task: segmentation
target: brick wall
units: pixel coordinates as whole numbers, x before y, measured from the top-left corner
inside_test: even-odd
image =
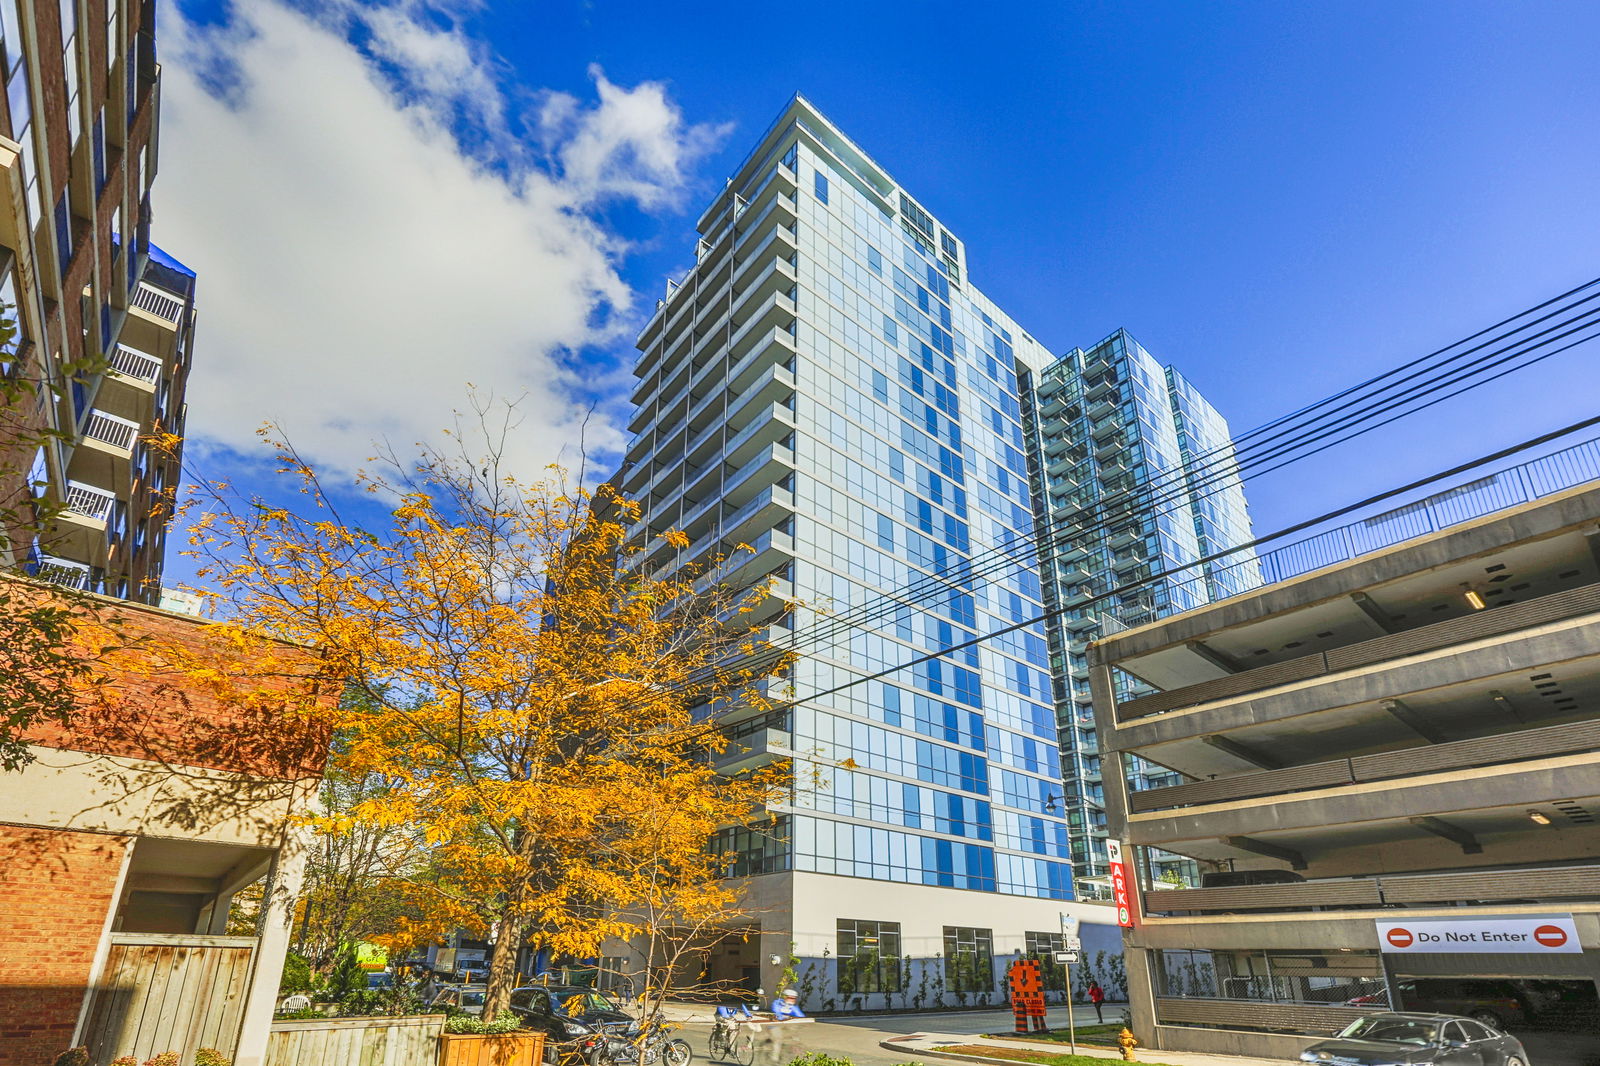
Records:
[[[0,825],[0,978],[0,1066],[43,1066],[70,1045],[128,839],[107,835]]]
[[[336,690],[319,677],[317,660],[309,651],[272,641],[239,645],[219,627],[199,619],[95,596],[87,609],[94,618],[85,628],[94,647],[113,642],[124,649],[100,659],[98,671],[105,683],[82,696],[79,715],[67,724],[44,723],[23,734],[28,741],[45,747],[117,755],[174,765],[205,767],[278,780],[298,780],[322,775],[329,737],[326,725],[310,716],[316,705],[325,704]],[[52,590],[29,583],[42,596],[56,595]]]

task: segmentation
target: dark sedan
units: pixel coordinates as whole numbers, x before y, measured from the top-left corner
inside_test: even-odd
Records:
[[[1528,1057],[1519,1040],[1476,1020],[1448,1015],[1386,1012],[1362,1016],[1333,1038],[1314,1044],[1301,1053],[1300,1060],[1320,1066],[1529,1066]]]
[[[625,1029],[632,1026],[634,1019],[603,994],[589,988],[550,985],[522,987],[513,991],[510,998],[510,1008],[518,1017],[524,1027],[545,1032],[556,1041],[568,1040],[592,1031]]]

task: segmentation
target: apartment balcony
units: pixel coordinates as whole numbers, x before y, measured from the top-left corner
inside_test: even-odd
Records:
[[[748,291],[748,284],[767,269],[767,265],[773,257],[787,262],[796,254],[797,246],[796,236],[792,229],[782,226],[778,226],[769,230],[757,243],[739,251],[741,262],[734,272],[733,285],[743,291]]]
[[[56,555],[77,562],[100,566],[105,565],[108,548],[108,527],[116,513],[117,497],[108,491],[69,480],[63,509],[58,515],[48,544]]]
[[[161,360],[149,354],[119,345],[108,357],[108,367],[95,400],[97,406],[104,411],[142,424],[155,416],[155,399],[158,385],[164,368]]]
[[[769,333],[781,332],[792,337],[789,333],[795,323],[797,315],[796,301],[785,293],[777,291],[756,307],[755,311],[736,329],[729,345],[729,355],[735,360],[741,359],[757,344],[767,345],[773,343]]]
[[[794,513],[794,498],[789,490],[774,485],[762,492],[728,516],[721,524],[721,535],[726,541],[749,543],[766,531]]]
[[[1066,483],[1065,487],[1075,487],[1078,483],[1078,479],[1072,475],[1078,461],[1069,454],[1064,453],[1048,461],[1046,469],[1051,481],[1051,488],[1057,487],[1056,478]]]
[[[726,386],[729,392],[737,394],[746,388],[762,373],[773,365],[788,363],[797,352],[794,334],[786,327],[775,327],[740,357],[728,373]]]
[[[733,300],[733,313],[736,314],[776,295],[792,292],[797,284],[796,272],[785,256],[774,255],[765,267],[751,277],[749,284],[741,288]]]
[[[783,366],[772,366],[766,371],[730,405],[726,419],[728,426],[743,429],[748,415],[759,412],[774,402],[791,400],[795,391],[794,372]]]
[[[95,408],[90,411],[69,464],[69,478],[88,484],[111,485],[126,485],[131,479],[132,453],[141,431],[140,423]]]
[[[687,420],[692,436],[715,422],[715,416],[720,413],[728,394],[723,388],[713,384],[708,386],[705,395],[701,397],[690,396],[690,407]]]
[[[1114,404],[1120,396],[1120,385],[1115,375],[1106,375],[1095,380],[1086,386],[1084,394],[1085,400],[1091,403],[1108,400]]]
[[[736,221],[735,226],[742,240],[759,242],[765,239],[771,226],[777,225],[792,229],[797,220],[797,208],[792,197],[795,191],[792,186],[785,188],[782,183],[774,181],[766,184],[752,199]]]
[[[725,775],[732,775],[766,766],[793,756],[793,740],[791,734],[782,730],[767,728],[748,735],[730,739],[725,750],[715,756],[713,764],[717,771]]]
[[[1129,442],[1126,436],[1119,433],[1097,442],[1092,453],[1097,461],[1104,466],[1109,465],[1112,460],[1121,458],[1127,454]]]
[[[1143,541],[1145,536],[1143,529],[1136,523],[1118,526],[1108,534],[1106,545],[1113,550],[1119,550]]]
[[[794,472],[796,456],[790,448],[775,443],[764,449],[742,466],[725,481],[722,496],[726,503],[736,508],[742,506],[762,490],[780,481]]]
[[[84,591],[93,591],[97,583],[89,565],[47,554],[38,556],[37,560],[29,564],[29,572],[36,578],[62,587]]]
[[[1107,395],[1102,395],[1100,399],[1089,404],[1086,414],[1091,423],[1091,433],[1096,435],[1116,429],[1121,420],[1115,417],[1120,409],[1114,399]]]
[[[175,328],[181,321],[184,304],[181,300],[148,283],[140,283],[132,295],[131,306]]]
[[[741,465],[767,445],[781,441],[791,435],[796,428],[792,410],[782,402],[772,402],[764,409],[756,413],[745,426],[728,439],[724,447],[724,457],[727,462]]]
[[[1067,404],[1067,399],[1064,393],[1058,391],[1040,405],[1039,416],[1044,419],[1052,418],[1062,413]]]

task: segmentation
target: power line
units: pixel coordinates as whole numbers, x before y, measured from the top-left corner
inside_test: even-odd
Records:
[[[1592,320],[1600,309],[1593,309],[1483,355],[1466,367],[1435,375],[1420,384],[1427,388],[1387,399],[1376,393],[1361,399],[1377,402],[1315,430],[1315,423],[1352,407],[1348,402],[1288,431],[1296,436],[1267,437],[1254,446],[1261,454],[1245,449],[1243,461],[1226,446],[1212,451],[1214,472],[1201,485],[1215,485],[1212,494],[1252,469],[1312,444],[1317,447],[1257,472],[1270,472],[1523,368],[1593,338],[1587,336],[1475,381],[1467,380],[1474,375],[1535,353],[1537,349],[1596,325]],[[789,645],[770,649],[774,659],[845,635],[892,614],[934,590],[941,590],[1033,560],[1012,554],[1013,546],[1022,546],[1029,557],[1044,553],[1068,535],[1087,535],[1127,521],[1144,511],[1153,511],[1197,487],[1192,479],[1197,471],[1192,462],[1186,467],[1119,490],[1116,496],[1053,519],[1042,533],[1023,534],[1000,543],[942,573],[927,575],[908,586],[859,605],[823,623]],[[1266,425],[1283,426],[1302,414],[1326,408],[1335,399],[1351,396],[1374,382],[1394,377],[1399,370],[1419,366],[1428,358],[1494,331],[1492,326],[1460,341]],[[1513,322],[1600,283],[1597,279],[1499,323]],[[1363,428],[1361,423],[1464,382],[1460,387]],[[1594,293],[1562,310],[1516,327],[1514,335],[1600,296]],[[1167,481],[1173,491],[1162,497],[1138,498],[1138,493]],[[1497,342],[1491,341],[1450,357],[1440,367]],[[1260,438],[1266,426],[1240,438]],[[1399,380],[1408,381],[1421,375],[1415,372]]]
[[[1600,416],[1595,416],[1480,458],[1304,521],[1184,565],[1172,568],[1096,596],[1091,602],[1117,595],[1126,590],[1244,551],[1252,551],[1260,546],[1439,481],[1477,468],[1592,426],[1600,425]],[[981,644],[1063,613],[1070,608],[1057,607],[1031,618],[920,656],[877,672],[857,678],[825,690],[789,701],[789,705],[798,705],[827,697]]]
[[[1050,534],[1047,528],[1043,535],[1031,533],[1019,535],[1002,542],[942,573],[926,576],[893,594],[885,594],[881,599],[893,602],[890,611],[899,609],[901,599],[917,599],[924,590],[946,583],[971,580],[975,576],[982,576],[986,571],[973,569],[986,562],[985,556],[993,558],[1002,554],[1017,559],[1009,550],[1020,544],[1033,552],[1046,550],[1065,535],[1074,533],[1083,535],[1127,520],[1139,511],[1153,511],[1184,494],[1191,492],[1195,486],[1193,479],[1196,470],[1192,464],[1188,468],[1153,478],[1118,491],[1117,498],[1098,500],[1092,507],[1085,507],[1074,513],[1049,520],[1049,525],[1064,526],[1068,523],[1078,523],[1070,528],[1065,528],[1058,534]],[[1326,438],[1331,430],[1342,431],[1358,424],[1362,420],[1425,397],[1432,392],[1462,381],[1491,360],[1532,339],[1524,338],[1510,345],[1500,348],[1476,360],[1469,368],[1434,377],[1423,383],[1430,388],[1414,395],[1403,395],[1391,400],[1385,400],[1354,415],[1349,415],[1320,430],[1308,431],[1314,422],[1295,427],[1292,432],[1299,435],[1285,439],[1281,436],[1264,440],[1257,446],[1265,450],[1258,456],[1245,449],[1244,460],[1230,453],[1229,445],[1211,452],[1216,458],[1208,465],[1222,468],[1208,477],[1207,482],[1226,484],[1241,476],[1244,471],[1291,452],[1294,448]],[[858,627],[851,615],[870,614],[876,609],[874,603],[870,601],[832,618],[818,627],[819,632],[808,635],[807,644],[813,644]],[[1136,492],[1166,482],[1173,491],[1162,498],[1137,499]],[[1516,359],[1573,332],[1569,332],[1542,340],[1528,348],[1513,352],[1503,362]],[[1345,436],[1306,453],[1302,458],[1394,420],[1392,418]],[[1503,375],[1497,374],[1449,393],[1439,399],[1444,399]],[[1096,518],[1093,525],[1083,526],[1084,513],[1096,509],[1106,513]],[[1577,319],[1573,319],[1533,335],[1539,338]],[[1326,405],[1330,401],[1322,401],[1303,410],[1311,411]],[[1549,352],[1521,365],[1527,366],[1556,352]],[[1593,317],[1599,311],[1592,309],[1577,318]],[[1415,408],[1407,414],[1425,409],[1437,400]],[[1345,396],[1360,389],[1359,385],[1355,390],[1348,389],[1337,395]],[[1536,323],[1528,323],[1511,332],[1519,332]],[[1573,292],[1600,283],[1597,279]],[[1594,294],[1577,304],[1597,298],[1600,294]],[[1285,418],[1269,424],[1282,424],[1289,419]],[[1548,306],[1552,301],[1547,301],[1533,310]],[[1114,511],[1112,507],[1122,507],[1126,513]],[[1253,431],[1246,436],[1257,436],[1260,431]],[[1343,410],[1351,405],[1346,404],[1334,410]],[[1285,464],[1280,463],[1268,469],[1277,469]],[[1377,396],[1368,396],[1366,400],[1374,400]],[[1393,371],[1379,377],[1392,376]],[[1475,337],[1482,336],[1485,331],[1480,331]],[[1420,361],[1414,360],[1409,365],[1415,365]],[[1485,346],[1479,345],[1473,352]],[[1002,560],[1002,566],[1009,564]]]

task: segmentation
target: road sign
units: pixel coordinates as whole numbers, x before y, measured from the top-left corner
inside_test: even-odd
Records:
[[[1054,953],[1054,961],[1059,964],[1076,964],[1080,962],[1080,954],[1076,951],[1058,951]]]
[[[1068,937],[1076,937],[1079,931],[1080,921],[1078,917],[1062,912],[1059,914],[1062,933]]]
[[[1493,915],[1469,918],[1424,918],[1376,921],[1380,951],[1387,953],[1513,953],[1522,954],[1579,953],[1583,950],[1571,913],[1547,915]]]
[[[1062,950],[1073,952],[1081,951],[1082,947],[1081,936],[1063,936]]]

